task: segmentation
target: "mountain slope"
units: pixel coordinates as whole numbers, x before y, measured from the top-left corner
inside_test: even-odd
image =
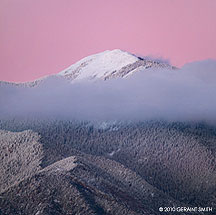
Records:
[[[0,206],[2,214],[53,214],[117,214],[160,214],[158,207],[204,206],[209,205],[215,211],[216,176],[215,165],[215,152],[216,128],[205,124],[187,123],[146,122],[138,123],[116,124],[106,128],[86,122],[34,120],[36,121],[11,120],[13,121],[0,121],[0,128],[16,132],[3,131],[8,135],[6,139],[13,141],[15,135],[21,135],[19,139],[21,146],[18,153],[26,154],[25,140],[31,140],[32,132],[27,131],[16,133],[21,130],[32,129],[35,135],[40,133],[40,139],[36,141],[42,146],[40,156],[40,168],[36,169],[32,168],[31,174],[14,183],[10,183],[0,193]],[[24,171],[20,169],[16,175],[11,171],[7,177],[18,177]],[[33,154],[27,155],[37,162],[38,158]],[[10,141],[6,141],[5,145],[10,145]],[[20,157],[13,155],[18,161]],[[14,162],[9,166],[13,169]],[[20,163],[25,165],[25,160]],[[29,146],[33,145],[29,141]],[[3,152],[8,151],[3,148]]]
[[[12,132],[0,130],[0,173],[1,171],[0,178],[0,192],[15,184],[32,175],[37,171],[41,169],[40,165],[42,157],[42,146],[39,141],[40,138],[38,134],[33,132],[29,130],[21,132]]]
[[[0,83],[0,215],[73,215],[103,214],[160,215],[159,207],[171,207],[175,209],[179,207],[212,207],[213,212],[198,214],[215,214],[216,204],[216,113],[215,62],[198,65],[191,65],[184,69],[174,71],[170,65],[143,59],[119,50],[114,50],[87,57],[59,74],[31,82],[20,84]],[[171,214],[185,214],[176,211]],[[164,70],[160,68],[169,68]]]
[[[156,188],[152,186],[136,173],[118,162],[105,157],[87,154],[77,150],[70,150],[68,154],[62,153],[65,145],[61,141],[57,148],[55,143],[49,142],[44,135],[40,140],[43,146],[41,149],[42,153],[38,153],[40,160],[46,160],[47,153],[52,157],[49,164],[41,164],[40,168],[36,169],[32,168],[29,175],[18,180],[18,175],[23,173],[24,169],[20,168],[17,173],[11,172],[7,175],[8,178],[15,177],[18,182],[12,183],[0,191],[0,214],[13,215],[19,214],[26,215],[33,214],[42,215],[93,214],[117,214],[121,215],[126,214],[136,215],[140,214],[149,215],[159,214],[158,209],[161,206],[165,206],[169,201],[169,206],[182,205],[181,203]],[[2,152],[6,152],[5,147],[11,146],[10,141],[14,141],[14,137],[18,138],[20,145],[19,151],[9,155],[9,157],[13,157],[15,161],[19,161],[23,164],[28,160],[20,161],[20,155],[27,155],[38,164],[38,158],[32,153],[26,153],[26,140],[29,140],[29,147],[36,141],[31,136],[37,134],[30,131],[16,132],[11,132],[1,131],[2,136],[7,136]],[[10,170],[14,170],[16,165],[13,161],[10,166]],[[53,144],[56,155],[52,153]],[[59,156],[57,162],[55,155]],[[26,169],[31,169],[26,165]],[[32,166],[30,161],[29,166]]]

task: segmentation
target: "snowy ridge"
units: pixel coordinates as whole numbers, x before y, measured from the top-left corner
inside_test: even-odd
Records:
[[[118,71],[124,67],[130,64],[132,64],[139,60],[139,58],[135,56],[124,51],[118,50],[120,49],[114,49],[116,50],[109,51],[109,50],[93,55],[84,58],[76,63],[72,65],[68,68],[59,73],[58,75],[63,76],[65,76],[69,78],[78,80],[85,79],[102,78],[109,75],[114,71]]]
[[[84,58],[56,75],[60,77],[63,77],[72,82],[75,81],[87,80],[98,79],[106,80],[119,77],[123,78],[133,74],[133,73],[144,69],[153,68],[158,68],[173,69],[175,68],[166,63],[145,59],[134,55],[124,51],[117,49],[109,50],[93,55]]]
[[[88,56],[84,58],[57,74],[43,77],[29,82],[17,83],[0,81],[0,86],[5,86],[28,87],[35,87],[37,86],[46,80],[50,80],[51,78],[64,79],[72,83],[77,81],[90,80],[99,80],[97,79],[106,80],[116,78],[124,78],[135,73],[139,71],[145,70],[149,68],[170,69],[174,69],[176,68],[166,63],[160,62],[154,60],[150,60],[139,57],[127,52],[117,49],[109,50],[96,54]]]

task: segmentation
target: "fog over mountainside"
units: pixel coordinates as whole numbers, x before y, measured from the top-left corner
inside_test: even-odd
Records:
[[[32,215],[111,214],[133,214],[156,215],[163,214],[159,209],[171,208],[176,210],[165,214],[216,214],[216,76],[216,61],[210,60],[190,63],[178,69],[166,63],[138,57],[132,54],[118,50],[111,50],[87,57],[57,74],[27,83],[12,83],[0,82],[0,172],[0,214],[7,215]],[[198,211],[190,212],[185,210],[196,207]]]
[[[9,115],[14,116],[26,116],[30,115],[47,117],[66,117],[67,119],[96,120],[138,120],[154,119],[177,120],[199,120],[216,121],[216,101],[215,97],[216,93],[216,61],[209,60],[187,64],[182,69],[175,69],[167,64],[159,63],[155,66],[149,61],[145,66],[141,65],[135,67],[127,73],[122,72],[135,63],[140,61],[145,62],[135,56],[118,50],[109,51],[85,58],[57,75],[48,77],[44,79],[34,87],[25,87],[11,84],[1,83],[0,88],[0,97],[1,115],[5,116]],[[68,77],[74,75],[73,79]]]

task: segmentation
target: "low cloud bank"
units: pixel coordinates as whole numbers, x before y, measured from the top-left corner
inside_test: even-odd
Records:
[[[176,70],[153,69],[141,70],[126,78],[122,79],[116,79],[105,81],[85,81],[71,84],[64,80],[58,77],[51,77],[46,80],[35,88],[21,88],[13,86],[3,85],[0,86],[0,118],[4,118],[9,116],[24,117],[34,116],[41,117],[51,117],[84,120],[144,120],[159,119],[179,121],[200,120],[216,122],[216,61],[212,60],[207,60],[200,62],[196,62],[185,65],[182,69]]]

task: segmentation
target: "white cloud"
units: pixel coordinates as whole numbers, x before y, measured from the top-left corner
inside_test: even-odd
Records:
[[[8,115],[15,116],[28,116],[32,115],[43,116],[65,117],[69,119],[104,120],[121,120],[137,120],[154,119],[177,120],[199,120],[216,121],[216,61],[208,60],[207,61],[197,62],[185,65],[182,69],[176,70],[153,69],[143,70],[132,75],[124,79],[116,79],[105,81],[92,81],[70,84],[58,77],[49,78],[36,88],[23,88],[0,86],[0,118],[4,117]]]

